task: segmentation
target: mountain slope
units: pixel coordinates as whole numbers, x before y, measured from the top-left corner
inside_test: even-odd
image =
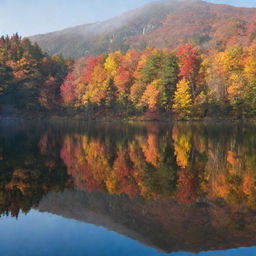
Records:
[[[247,46],[256,36],[256,8],[241,8],[224,5],[211,4],[198,0],[166,0],[153,3],[126,13],[120,16],[107,21],[91,24],[83,25],[43,35],[32,36],[30,40],[38,42],[42,49],[50,54],[55,54],[60,53],[67,57],[79,57],[87,55],[95,55],[116,50],[126,50],[130,48],[144,49],[147,46],[174,48],[180,43],[192,42],[198,44],[204,48],[216,48],[221,49],[231,44],[240,43]]]

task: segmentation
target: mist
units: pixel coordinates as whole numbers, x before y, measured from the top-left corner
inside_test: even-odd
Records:
[[[76,0],[72,1],[54,0],[42,0],[34,1],[30,0],[26,1],[14,0],[10,1],[4,0],[1,3],[1,8],[2,12],[0,26],[0,34],[4,35],[9,34],[9,35],[17,32],[23,36],[28,36],[46,33],[84,24],[99,22],[118,16],[125,12],[144,5],[155,0],[130,0],[126,1],[120,0],[113,0],[107,1],[103,0],[89,1]],[[237,6],[252,7],[256,7],[255,1],[251,0],[207,0],[208,2],[215,3],[224,3]],[[183,1],[190,2],[195,0],[180,0]]]

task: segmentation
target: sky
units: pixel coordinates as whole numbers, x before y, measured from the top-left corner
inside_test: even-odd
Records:
[[[0,0],[1,11],[0,20],[0,35],[12,34],[17,32],[22,36],[30,36],[36,34],[40,34],[63,29],[68,27],[105,20],[118,15],[128,10],[141,6],[155,0]],[[207,0],[208,2],[223,3],[227,3],[239,6],[243,6],[256,7],[256,0]]]

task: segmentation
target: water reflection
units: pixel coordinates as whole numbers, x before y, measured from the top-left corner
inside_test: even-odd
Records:
[[[0,137],[0,210],[1,216],[10,215],[18,218],[20,212],[27,213],[32,209],[51,213],[104,227],[166,252],[181,251],[190,251],[194,252],[225,249],[256,245],[256,154],[256,141],[255,128],[247,124],[211,123],[207,124],[197,123],[178,123],[170,124],[148,123],[146,124],[96,124],[92,125],[82,124],[40,124],[2,125]]]

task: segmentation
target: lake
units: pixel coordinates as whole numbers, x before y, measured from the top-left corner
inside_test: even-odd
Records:
[[[222,122],[194,122],[156,123],[151,122],[127,124],[123,123],[113,123],[41,122],[0,121],[0,227],[3,232],[0,240],[1,256],[16,255],[59,255],[63,256],[98,255],[116,256],[125,255],[142,255],[153,256],[162,255],[183,256],[187,255],[218,256],[256,255],[256,135],[254,126],[246,123]]]

